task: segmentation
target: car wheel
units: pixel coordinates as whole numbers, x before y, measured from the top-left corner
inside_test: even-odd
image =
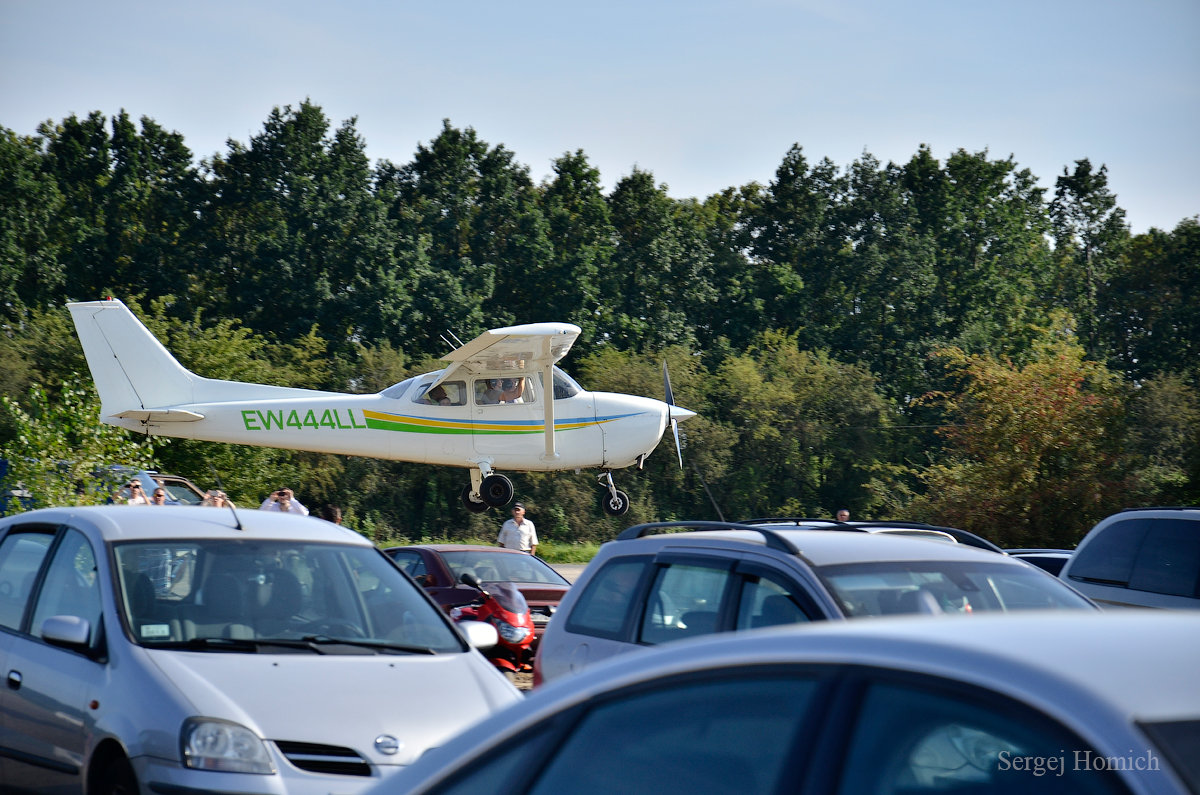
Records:
[[[96,791],[98,795],[138,795],[139,791],[135,775],[129,761],[124,757],[120,757],[109,762],[99,780],[99,785]]]

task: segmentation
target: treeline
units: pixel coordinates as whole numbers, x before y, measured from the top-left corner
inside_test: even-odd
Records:
[[[333,390],[374,391],[437,365],[447,330],[465,340],[489,327],[541,320],[573,321],[584,333],[564,366],[588,388],[661,396],[661,361],[669,362],[676,400],[700,415],[686,423],[685,470],[665,448],[640,472],[616,474],[634,504],[626,518],[608,520],[597,508],[598,488],[590,474],[516,475],[513,480],[545,540],[599,540],[632,522],[657,519],[851,513],[958,525],[1010,545],[1067,545],[1107,512],[1134,504],[1200,502],[1200,222],[1184,218],[1175,229],[1132,236],[1101,168],[1084,158],[1063,169],[1051,196],[1014,160],[958,150],[942,163],[922,146],[906,164],[881,163],[867,153],[846,167],[809,160],[798,145],[785,153],[771,183],[733,187],[704,199],[673,199],[649,171],[635,169],[606,192],[583,151],[564,153],[540,185],[508,149],[448,123],[407,163],[369,162],[353,119],[335,128],[320,108],[308,102],[272,111],[259,134],[197,162],[182,137],[147,118],[71,116],[24,136],[0,127],[0,393],[5,396],[0,442],[9,461],[77,461],[76,481],[110,456],[136,457],[210,485],[217,475],[235,500],[251,505],[280,485],[291,485],[304,503],[342,505],[352,525],[379,538],[491,534],[496,516],[470,516],[456,502],[467,472],[391,462],[162,439],[144,442],[95,430],[96,400],[63,303],[112,295],[125,299],[185,365],[203,375]]]

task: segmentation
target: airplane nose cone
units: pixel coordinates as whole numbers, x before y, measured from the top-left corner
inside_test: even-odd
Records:
[[[671,420],[679,421],[683,421],[695,416],[697,413],[675,405],[670,405],[669,409],[670,413],[669,416]]]

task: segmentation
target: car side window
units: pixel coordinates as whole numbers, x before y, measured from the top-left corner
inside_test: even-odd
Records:
[[[639,640],[644,643],[656,644],[698,635],[711,634],[717,632],[723,594],[732,575],[729,569],[686,564],[675,564],[659,568],[654,582],[648,595],[640,629]]]
[[[424,582],[420,578],[425,576],[427,572],[424,560],[418,553],[412,553],[398,552],[392,558],[403,571],[411,577],[419,582]]]
[[[806,622],[812,620],[794,599],[788,588],[768,578],[758,577],[749,577],[742,582],[737,621],[737,630]]]
[[[1054,721],[1024,706],[989,692],[953,692],[906,682],[875,682],[868,687],[844,761],[837,793],[844,795],[868,792],[880,795],[921,795],[951,792],[982,792],[1018,795],[1070,792],[1074,795],[1098,795],[1125,791],[1111,776],[1095,767],[1077,763],[1092,750]]]
[[[660,682],[618,698],[599,702],[579,718],[527,791],[528,795],[548,795],[567,792],[577,795],[676,795],[754,795],[780,792],[783,781],[795,781],[794,746],[817,688],[817,679],[766,672],[748,678],[743,670],[739,676]],[[636,726],[636,739],[631,739],[631,728]]]
[[[101,615],[101,603],[95,555],[90,544],[82,533],[74,529],[68,529],[64,534],[51,562],[35,608],[31,629],[34,634],[39,634],[42,622],[48,617],[63,615],[80,617],[88,621],[90,626],[89,645],[94,644],[98,634]]]
[[[1200,522],[1162,518],[1145,520],[1149,525],[1129,578],[1128,588],[1162,594],[1189,597],[1200,597]]]
[[[612,638],[619,636],[631,611],[641,578],[651,560],[646,557],[612,559],[596,572],[585,585],[578,601],[569,614],[566,630],[570,632]]]
[[[1069,578],[1122,586],[1127,585],[1140,547],[1148,529],[1147,523],[1142,519],[1114,522],[1092,538],[1078,551],[1069,571]]]
[[[43,530],[31,532],[9,532],[0,543],[0,626],[19,630],[39,570],[54,536],[52,531]]]

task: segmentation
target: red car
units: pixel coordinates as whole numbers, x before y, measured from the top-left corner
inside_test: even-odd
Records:
[[[435,600],[446,609],[469,602],[479,594],[475,589],[461,583],[460,576],[470,570],[486,584],[492,582],[511,582],[520,590],[529,605],[535,625],[535,647],[552,615],[571,584],[548,564],[539,558],[520,551],[491,546],[450,544],[393,546],[384,550],[403,570],[424,587]]]

